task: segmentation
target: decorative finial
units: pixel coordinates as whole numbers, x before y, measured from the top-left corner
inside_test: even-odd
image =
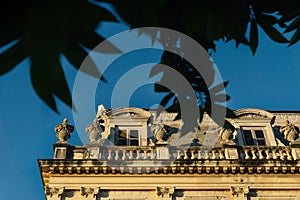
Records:
[[[74,130],[74,126],[68,124],[68,119],[66,118],[64,118],[63,123],[59,124],[55,126],[56,137],[59,139],[59,142],[66,142],[66,140],[67,140],[71,137],[70,132],[71,134]]]

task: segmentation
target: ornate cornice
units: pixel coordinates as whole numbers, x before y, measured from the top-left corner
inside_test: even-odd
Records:
[[[93,174],[91,175],[100,174],[132,174],[136,175],[149,174],[222,174],[238,174],[236,173],[245,174],[273,174],[300,173],[300,164],[296,161],[291,161],[287,162],[272,160],[268,161],[260,160],[262,161],[256,160],[216,161],[215,162],[209,161],[203,161],[186,163],[182,161],[177,161],[177,163],[167,166],[160,165],[156,162],[151,165],[140,163],[140,165],[132,166],[128,166],[112,165],[98,161],[94,161],[93,163],[85,161],[61,161],[63,160],[52,162],[50,161],[40,160],[39,163],[41,171],[45,174],[86,174],[84,175]]]

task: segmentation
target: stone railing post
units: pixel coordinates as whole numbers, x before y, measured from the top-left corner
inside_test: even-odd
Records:
[[[53,143],[54,155],[54,159],[66,159],[67,157],[68,150],[70,146],[67,142],[58,142],[54,144]]]
[[[290,143],[292,158],[293,156],[293,160],[299,160],[300,158],[300,141],[295,141]]]
[[[239,159],[238,150],[238,146],[235,144],[225,144],[223,145],[225,156],[225,158],[230,160],[231,159]]]
[[[168,143],[164,143],[160,142],[159,144],[157,143],[156,145],[157,159],[170,159],[170,155],[168,145]]]
[[[88,151],[88,158],[91,159],[102,159],[98,156],[100,156],[100,150],[99,145],[91,144],[87,144],[85,145]]]

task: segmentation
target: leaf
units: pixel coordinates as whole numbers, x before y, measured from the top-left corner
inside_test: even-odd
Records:
[[[258,23],[260,26],[269,37],[274,41],[280,43],[288,43],[288,40],[279,32],[270,24],[269,23],[264,21],[264,20],[259,19],[258,22]]]
[[[230,98],[231,97],[225,94],[218,94],[220,95],[216,95],[211,99],[215,102],[225,102],[229,100]]]
[[[85,73],[86,73],[100,79],[104,81],[106,81],[99,71],[96,65],[92,59],[84,49],[80,46],[75,44],[75,42],[69,42],[66,46],[64,51],[63,52],[66,57],[74,67]],[[82,68],[82,64],[85,59],[85,64]]]
[[[228,108],[226,110],[226,117],[229,118],[236,118],[237,117],[233,110],[232,110]]]
[[[19,63],[25,59],[28,55],[26,50],[25,45],[23,40],[22,40],[18,42],[10,48],[1,54],[0,55],[0,75],[2,75],[10,71],[16,67],[18,63]]]
[[[169,92],[172,91],[168,88],[158,83],[155,83],[154,88],[155,92]]]
[[[291,46],[296,43],[300,40],[300,26],[295,33],[293,35],[290,42],[289,46]]]
[[[58,112],[54,98],[54,94],[68,106],[72,107],[72,100],[70,92],[58,56],[48,58],[48,62],[45,62],[47,56],[43,57],[43,55],[35,52],[32,57],[40,56],[41,57],[33,60],[30,70],[31,74],[31,78],[33,86],[40,98],[50,107],[56,112]]]
[[[151,71],[149,76],[150,78],[158,74],[163,72],[162,67],[162,65],[160,64],[156,64],[156,65],[152,67]],[[162,61],[161,62],[162,64]]]
[[[292,23],[288,25],[284,32],[285,33],[291,32],[292,31],[300,27],[300,17],[299,15],[296,19],[291,22]]]
[[[225,89],[229,83],[229,81],[225,81],[225,82],[219,84],[210,89],[209,90],[210,93],[213,94],[217,93]]]
[[[96,33],[95,33],[90,36],[90,37],[81,39],[81,43],[86,47],[96,52],[107,53],[122,53],[122,51],[113,44],[104,38],[100,36]],[[101,43],[101,48],[95,48]],[[106,42],[103,42],[104,41]]]
[[[253,55],[255,54],[258,44],[258,29],[256,21],[252,20],[251,20],[250,24],[251,22],[250,37],[250,47]]]
[[[173,92],[171,92],[165,96],[160,103],[161,106],[165,107],[167,104],[175,95]]]
[[[1,30],[0,33],[0,47],[8,44],[11,42],[12,42],[18,39],[19,34],[18,34],[15,32],[3,30]]]
[[[294,19],[298,16],[299,16],[300,12],[300,9],[294,9],[296,10],[292,10],[283,15],[279,20],[279,22],[284,22],[282,23],[288,22]]]
[[[275,17],[271,15],[260,13],[256,13],[256,17],[260,19],[261,20],[262,20],[266,23],[270,24],[271,25],[276,25],[274,24],[278,23],[278,19]]]

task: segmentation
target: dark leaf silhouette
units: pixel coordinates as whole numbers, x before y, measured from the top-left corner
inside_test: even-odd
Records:
[[[251,20],[251,24],[250,37],[250,45],[252,53],[255,54],[258,44],[258,29],[257,24],[255,20]]]
[[[94,4],[90,1],[80,0],[46,0],[42,1],[36,0],[18,1],[8,1],[0,6],[0,46],[16,42],[9,49],[0,54],[0,75],[9,72],[19,63],[27,57],[31,58],[31,77],[33,86],[38,94],[52,109],[56,110],[54,95],[71,107],[72,103],[70,93],[60,61],[60,56],[65,56],[75,68],[98,78],[104,79],[92,59],[87,60],[88,68],[80,69],[81,62],[88,56],[88,52],[105,39],[96,33],[95,29],[101,21],[116,21],[115,17],[108,11]],[[179,31],[191,37],[201,44],[208,51],[217,51],[215,41],[222,40],[226,42],[235,41],[237,47],[242,44],[250,47],[254,55],[259,45],[258,25],[274,42],[294,44],[300,40],[300,2],[293,0],[230,0],[226,1],[220,0],[203,1],[163,0],[128,0],[124,1],[106,0],[105,2],[111,3],[120,15],[132,28],[143,27],[163,27]],[[169,52],[164,52],[160,63],[169,66],[183,76],[191,86],[192,91],[184,91],[177,87],[175,82],[168,87],[162,86],[174,78],[168,70],[157,65],[152,69],[151,76],[163,73],[162,80],[155,85],[155,91],[165,93],[165,97],[161,103],[162,106],[168,106],[166,110],[179,113],[178,118],[182,117],[185,122],[184,130],[188,131],[188,125],[192,127],[202,120],[204,111],[213,117],[216,122],[221,123],[223,119],[212,115],[212,107],[221,112],[225,109],[228,115],[233,117],[234,113],[229,109],[215,103],[227,101],[229,97],[221,93],[223,88],[227,86],[228,82],[224,82],[217,86],[211,88],[215,74],[212,63],[208,58],[203,66],[193,66],[184,59]],[[196,105],[200,115],[199,119],[189,115],[180,108],[180,102],[190,105]],[[170,38],[162,34],[159,39],[163,46],[174,44],[178,38]],[[121,53],[119,49],[112,44],[108,43],[103,53]],[[145,34],[151,36],[153,45],[158,35],[157,30],[148,32],[139,32],[138,35]],[[284,33],[294,31],[290,41],[287,40],[278,26],[285,28]],[[179,51],[184,54],[188,47],[183,46]],[[204,81],[202,74],[210,74]],[[200,67],[200,72],[195,68]],[[188,109],[195,109],[193,106]]]
[[[78,69],[87,55],[86,49],[92,49],[105,39],[95,33],[95,29],[101,21],[116,21],[115,17],[107,10],[88,1],[80,0],[45,0],[45,1],[31,0],[24,1],[20,0],[16,1],[8,1],[1,5],[0,10],[0,45],[2,46],[18,40],[12,47],[0,54],[0,74],[3,74],[13,69],[19,63],[27,57],[31,58],[31,78],[33,86],[37,93],[52,109],[56,111],[55,96],[71,107],[72,107],[71,95],[61,66],[60,59],[62,55],[66,56],[72,65]],[[88,69],[84,69],[84,72],[104,80],[92,60]],[[118,48],[110,44],[105,53],[119,53]]]

